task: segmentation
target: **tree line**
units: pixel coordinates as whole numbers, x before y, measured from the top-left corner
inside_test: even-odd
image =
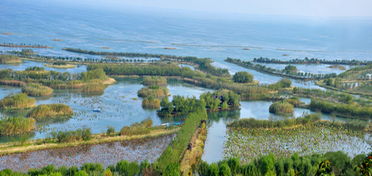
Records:
[[[266,63],[285,64],[328,64],[347,65],[365,65],[372,64],[372,61],[361,60],[357,60],[353,59],[354,60],[340,60],[338,59],[334,60],[330,60],[315,58],[310,58],[306,57],[303,59],[299,59],[283,60],[272,58],[258,57],[260,58],[255,58],[254,57],[253,62],[262,63]]]
[[[315,79],[319,79],[332,78],[337,76],[338,75],[334,73],[326,74],[318,74],[306,72],[297,72],[289,71],[287,70],[291,68],[280,70],[273,68],[264,66],[266,65],[255,64],[251,62],[247,61],[243,61],[239,59],[228,58],[224,61],[231,63],[250,69],[253,69],[262,72],[271,74],[276,75],[287,77],[295,79],[308,80]]]

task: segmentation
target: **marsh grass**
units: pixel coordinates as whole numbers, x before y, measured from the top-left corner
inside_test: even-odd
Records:
[[[46,121],[54,119],[60,119],[69,118],[73,115],[73,111],[69,106],[62,104],[46,104],[42,105],[39,105],[30,111],[27,116],[35,119],[38,121]]]
[[[36,99],[28,97],[27,94],[21,93],[18,94],[16,94],[7,96],[1,100],[0,101],[0,109],[5,110],[20,109],[31,108],[35,106]]]
[[[41,85],[42,84],[34,83],[29,83],[22,87],[22,92],[25,93],[30,96],[49,96],[53,93],[53,89],[49,87]]]

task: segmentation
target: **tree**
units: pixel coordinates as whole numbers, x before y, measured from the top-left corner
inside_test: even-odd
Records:
[[[222,163],[221,165],[220,163],[219,170],[220,172],[220,176],[231,176],[232,174],[230,169],[227,163]]]
[[[234,82],[241,83],[245,83],[252,82],[253,80],[253,75],[249,74],[251,73],[245,72],[238,72],[234,74],[233,78]]]

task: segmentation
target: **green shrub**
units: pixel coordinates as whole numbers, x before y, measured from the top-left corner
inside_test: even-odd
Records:
[[[120,134],[121,135],[125,135],[129,136],[134,135],[140,135],[149,133],[151,130],[152,125],[152,121],[151,119],[147,119],[143,121],[138,123],[135,123],[130,126],[126,126],[121,129]]]
[[[83,141],[90,140],[91,138],[91,130],[86,128],[84,129],[80,129],[73,131],[65,131],[53,132],[51,133],[51,137],[56,139],[58,143],[71,142],[85,140]]]
[[[106,132],[106,135],[114,135],[115,133],[115,128],[110,126],[110,128],[109,126]]]
[[[241,83],[248,83],[253,81],[253,75],[247,72],[238,72],[234,74],[233,78],[234,82]]]

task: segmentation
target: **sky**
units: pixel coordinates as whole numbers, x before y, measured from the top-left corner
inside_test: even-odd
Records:
[[[221,14],[236,14],[259,15],[272,15],[293,16],[316,17],[372,17],[372,0],[78,0],[80,1],[72,0],[58,0],[60,1],[92,5],[93,4],[98,7],[109,7],[118,9],[123,8],[136,8],[158,10],[177,10],[189,12],[199,12]]]

